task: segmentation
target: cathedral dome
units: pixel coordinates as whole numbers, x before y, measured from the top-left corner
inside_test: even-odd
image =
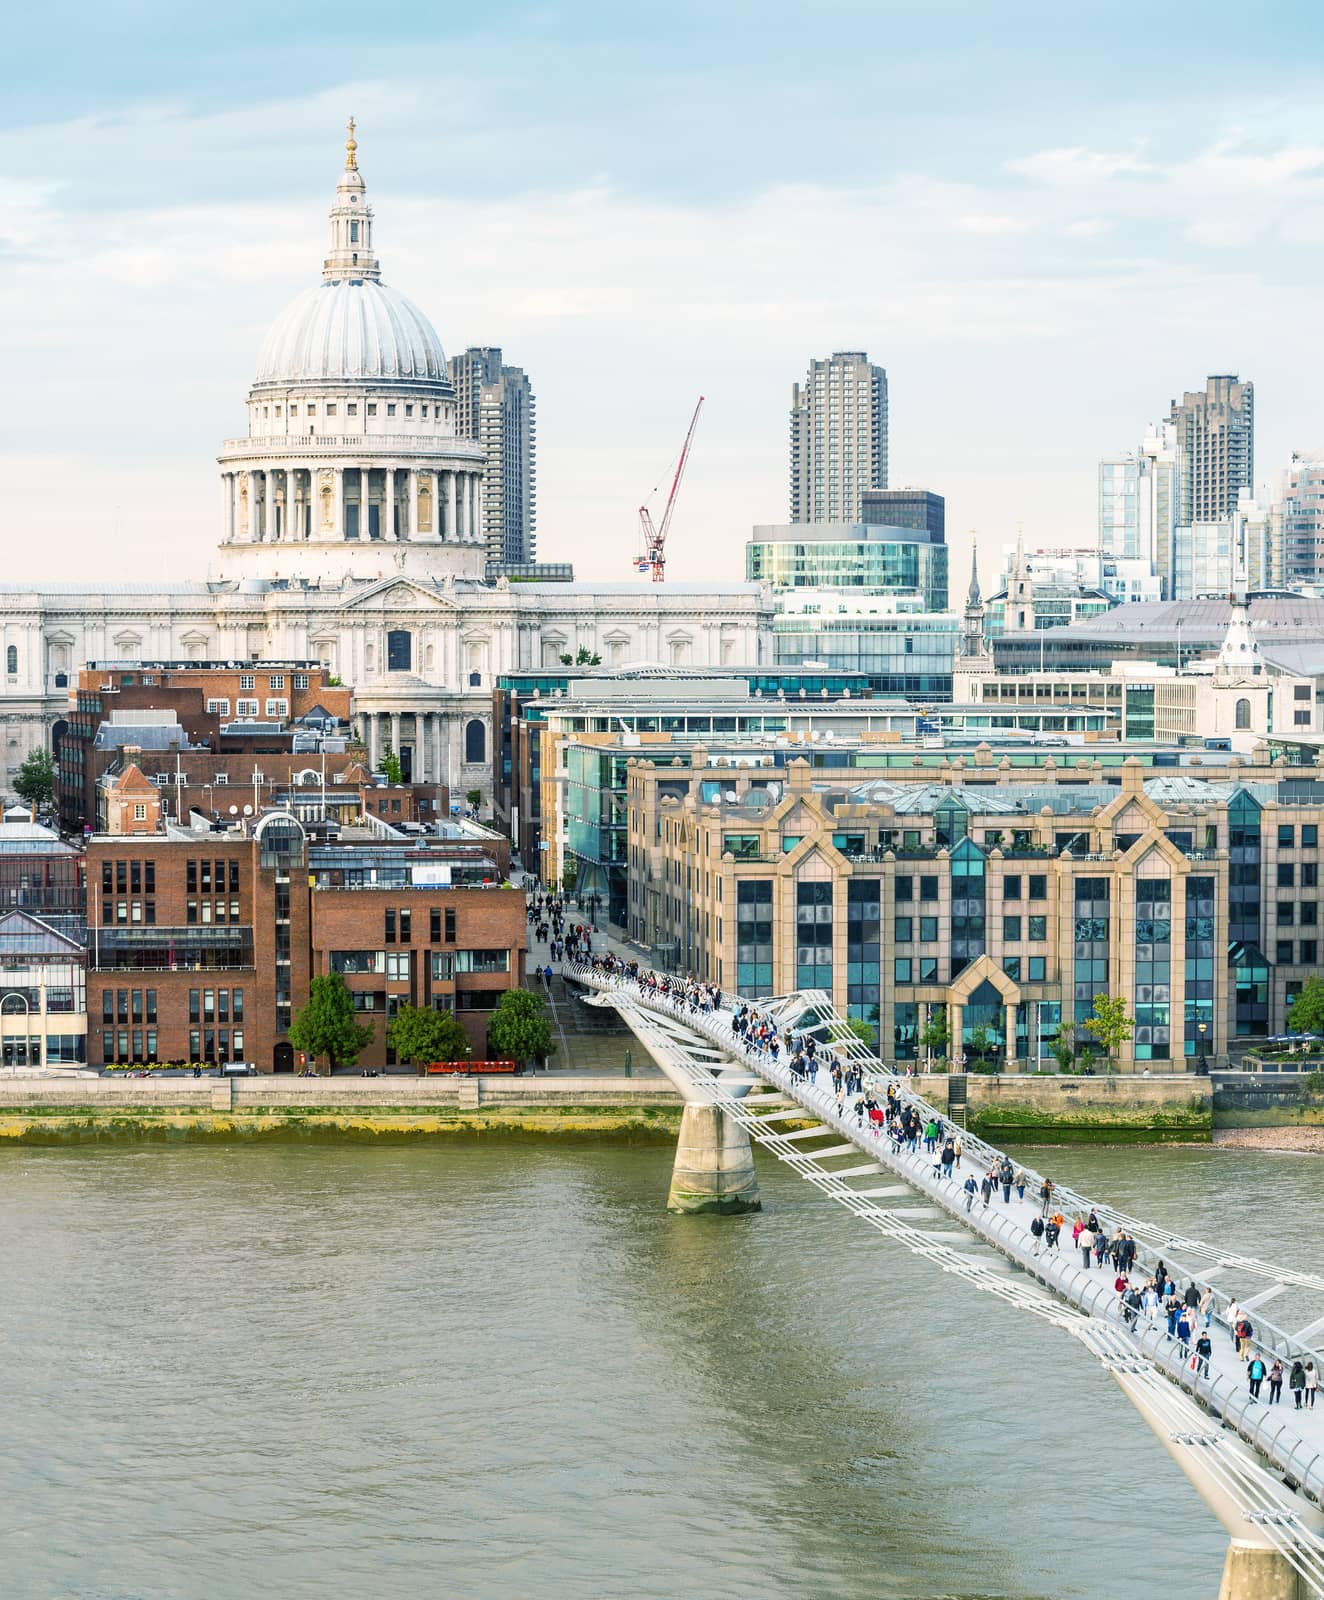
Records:
[[[408,298],[373,278],[332,277],[300,294],[286,307],[269,330],[259,354],[256,381],[260,385],[395,381],[451,387],[446,360],[438,335],[424,314]]]
[[[381,283],[381,267],[372,249],[373,214],[358,163],[353,119],[350,120],[345,163],[330,214],[329,250],[323,264],[321,283],[297,296],[273,323],[260,350],[255,388],[271,388],[310,383],[402,383],[440,388],[448,399],[453,391],[441,343],[430,321],[408,298]]]

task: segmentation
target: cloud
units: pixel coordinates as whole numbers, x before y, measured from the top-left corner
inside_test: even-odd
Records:
[[[1147,176],[1158,171],[1155,165],[1140,158],[1141,145],[1127,152],[1094,151],[1078,146],[1049,149],[1009,160],[1004,165],[1006,171],[1049,185],[1074,187],[1108,182],[1119,177]]]

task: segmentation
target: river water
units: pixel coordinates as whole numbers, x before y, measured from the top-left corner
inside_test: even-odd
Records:
[[[1226,1543],[1217,1526],[1109,1378],[1069,1339],[906,1256],[771,1162],[759,1166],[767,1211],[742,1219],[671,1218],[663,1211],[671,1156],[665,1148],[437,1140],[433,1145],[107,1148],[0,1152],[4,1268],[0,1320],[7,1394],[0,1446],[0,1592],[10,1600],[250,1600],[250,1596],[574,1600],[983,1600],[1215,1593]],[[1321,1267],[1317,1158],[1250,1152],[1140,1149],[1033,1152],[1065,1181],[1245,1249]]]

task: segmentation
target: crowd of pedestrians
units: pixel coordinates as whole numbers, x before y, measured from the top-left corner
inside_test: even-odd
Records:
[[[1269,1404],[1279,1404],[1285,1383],[1297,1410],[1314,1408],[1321,1379],[1313,1359],[1285,1362],[1256,1344],[1254,1325],[1234,1297],[1220,1316],[1212,1287],[1189,1281],[1182,1287],[1161,1258],[1150,1271],[1141,1265],[1138,1243],[1124,1227],[1107,1228],[1093,1209],[1068,1221],[1055,1202],[1055,1184],[1047,1176],[1035,1181],[1005,1155],[995,1155],[989,1165],[963,1169],[961,1131],[899,1087],[899,1075],[867,1079],[859,1061],[811,1033],[779,1029],[774,1018],[746,1000],[731,998],[730,1030],[755,1062],[784,1063],[794,1085],[814,1087],[828,1082],[839,1113],[880,1140],[887,1139],[894,1154],[928,1155],[935,1180],[957,1184],[967,1213],[993,1205],[1011,1206],[1013,1189],[1020,1203],[1033,1187],[1036,1203],[1028,1227],[1032,1257],[1060,1252],[1066,1231],[1085,1271],[1110,1271],[1122,1324],[1136,1334],[1144,1326],[1162,1327],[1196,1377],[1211,1377],[1212,1327],[1216,1316],[1228,1329],[1252,1399],[1260,1402],[1267,1381]],[[586,943],[577,958],[598,974],[634,983],[642,992],[694,1013],[720,1012],[726,999],[718,986],[656,973],[610,952],[593,956]]]

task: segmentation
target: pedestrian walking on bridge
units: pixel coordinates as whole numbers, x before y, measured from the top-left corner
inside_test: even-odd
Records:
[[[1260,1357],[1255,1356],[1248,1362],[1247,1369],[1249,1390],[1252,1399],[1259,1400],[1261,1387],[1266,1371],[1265,1363]]]

